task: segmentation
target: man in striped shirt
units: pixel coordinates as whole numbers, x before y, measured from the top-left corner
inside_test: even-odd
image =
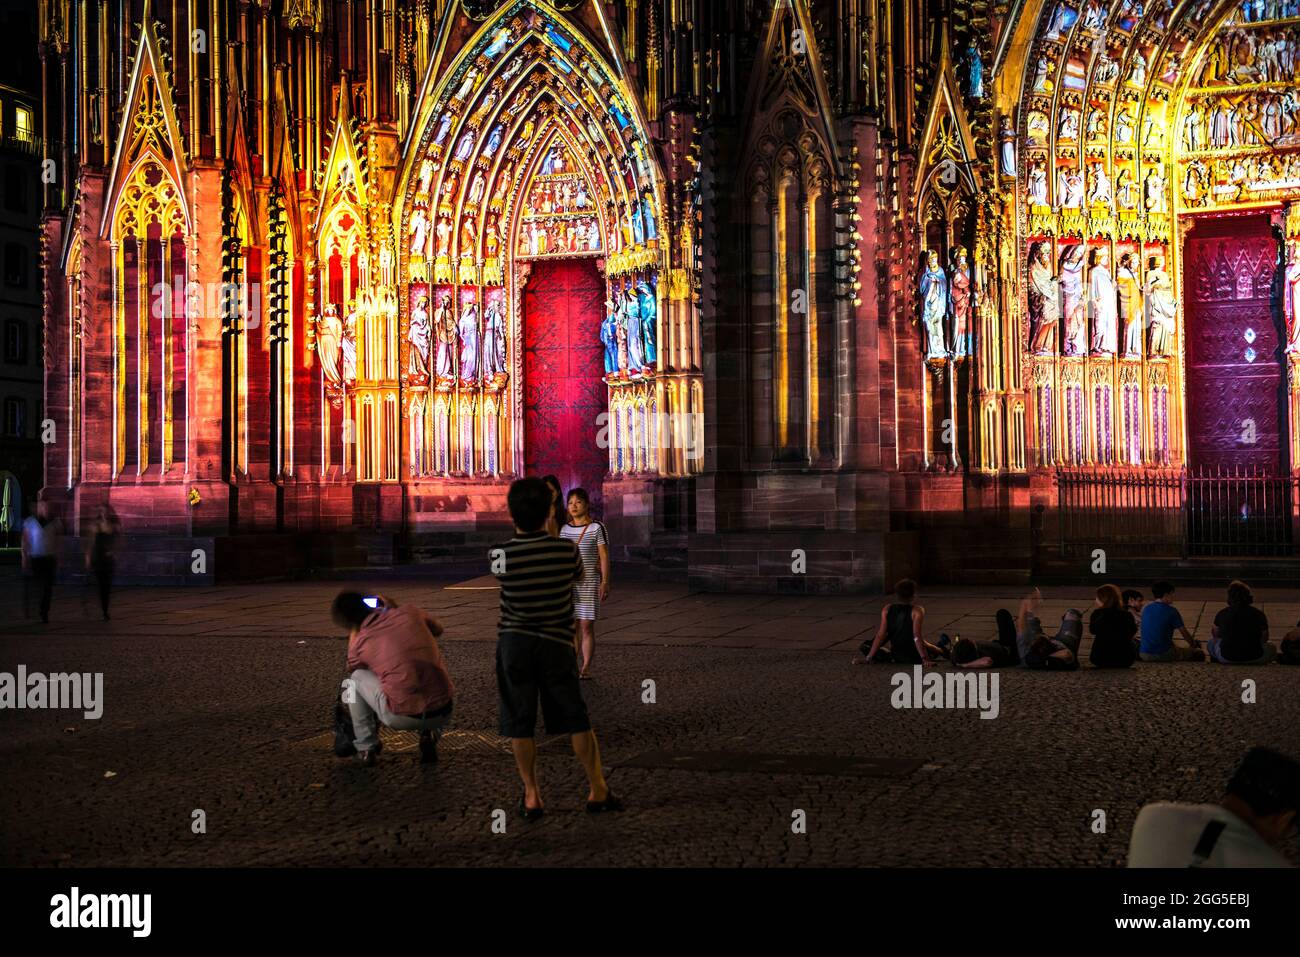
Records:
[[[537,781],[535,733],[539,696],[546,729],[549,734],[568,734],[590,782],[586,808],[590,813],[623,809],[620,801],[610,792],[603,774],[597,742],[581,695],[573,637],[572,584],[583,575],[578,551],[571,541],[549,537],[543,528],[552,505],[552,490],[539,478],[524,478],[511,483],[507,504],[516,530],[515,538],[489,551],[492,572],[500,582],[500,615],[496,665],[502,735],[508,738],[525,788],[516,810],[528,822],[541,817],[544,809]]]

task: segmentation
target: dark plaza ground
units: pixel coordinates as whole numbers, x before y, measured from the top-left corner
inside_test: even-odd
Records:
[[[883,598],[694,595],[677,586],[622,583],[602,611],[595,680],[584,685],[612,785],[629,805],[624,814],[595,817],[583,813],[581,773],[564,740],[548,739],[539,752],[547,816],[531,825],[512,816],[519,786],[508,752],[497,737],[493,663],[496,592],[489,582],[388,582],[384,592],[433,611],[447,627],[442,644],[459,693],[438,766],[421,766],[406,740],[394,737],[373,770],[334,758],[329,748],[331,702],[338,690],[344,646],[326,613],[337,583],[122,590],[107,626],[78,586],[60,586],[50,626],[23,620],[19,586],[9,569],[0,602],[0,670],[104,672],[104,712],[97,722],[72,711],[0,711],[0,865],[92,866],[341,865],[776,865],[1123,866],[1130,826],[1139,807],[1150,800],[1212,801],[1245,748],[1262,743],[1294,753],[1300,720],[1300,668],[1145,664],[1123,672],[1042,673],[1010,669],[1000,673],[1000,714],[983,721],[977,711],[896,710],[890,705],[892,666],[853,667],[852,652],[878,617]],[[1012,589],[948,589],[922,594],[930,631],[990,638],[995,609],[1015,603]],[[750,756],[771,754],[905,759],[886,775],[767,772]],[[729,751],[750,764],[732,772],[628,767],[638,756]],[[1218,591],[1187,588],[1176,600],[1194,634],[1204,640],[1221,599]],[[1261,591],[1257,597],[1277,636],[1300,617],[1295,592]],[[1047,592],[1043,621],[1084,603],[1086,589]],[[492,814],[499,807],[509,814],[505,835],[492,833]],[[1242,704],[1242,680],[1257,682],[1257,703]],[[191,833],[194,810],[205,811],[207,833]],[[791,832],[795,810],[806,811],[806,834]],[[645,679],[655,681],[656,704],[642,703]],[[1092,830],[1095,809],[1106,811],[1106,833]],[[1300,842],[1286,849],[1299,862]]]

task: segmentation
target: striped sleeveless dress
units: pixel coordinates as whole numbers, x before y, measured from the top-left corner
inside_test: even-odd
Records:
[[[576,543],[583,566],[583,578],[572,586],[575,619],[595,621],[598,616],[600,578],[599,545],[608,545],[607,533],[602,523],[593,519],[589,524],[581,526],[567,524],[560,530],[561,537]]]

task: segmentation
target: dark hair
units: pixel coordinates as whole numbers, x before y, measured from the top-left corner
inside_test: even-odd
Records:
[[[1131,589],[1124,589],[1121,596],[1122,604],[1127,605],[1130,600],[1143,600],[1143,596],[1139,590],[1130,588]]]
[[[576,487],[569,491],[566,500],[576,497],[585,504],[590,505],[590,498],[588,493],[584,488]]]
[[[376,610],[365,604],[363,593],[348,591],[338,593],[334,600],[331,609],[331,617],[335,624],[350,629],[358,628]]]
[[[896,597],[905,602],[911,601],[914,598],[916,590],[916,583],[910,579],[901,579],[895,586],[894,590]]]
[[[1123,601],[1120,591],[1117,586],[1110,584],[1106,584],[1099,587],[1096,592],[1097,597],[1101,602],[1101,608],[1123,608]]]
[[[1287,811],[1300,811],[1300,763],[1276,751],[1257,746],[1248,752],[1228,782],[1227,792],[1242,799],[1259,815],[1269,815]]]
[[[551,490],[544,480],[532,476],[514,481],[509,488],[507,499],[508,507],[513,522],[520,529],[526,532],[534,532],[542,529],[551,510]]]
[[[975,660],[979,657],[978,649],[974,642],[969,639],[963,638],[958,638],[953,646],[952,653],[952,661],[956,664],[965,664]]]
[[[1154,598],[1159,599],[1163,597],[1174,593],[1175,589],[1174,585],[1167,581],[1162,580],[1154,583],[1151,590]]]
[[[563,489],[557,477],[551,473],[543,477],[542,481],[554,491],[558,493],[562,498],[563,494]]]
[[[1247,606],[1253,604],[1253,595],[1248,585],[1238,580],[1235,580],[1229,584],[1227,591],[1227,598],[1229,605],[1236,606]]]

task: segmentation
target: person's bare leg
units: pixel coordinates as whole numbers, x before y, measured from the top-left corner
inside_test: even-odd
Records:
[[[595,634],[594,621],[586,620],[578,620],[578,629],[580,644],[579,659],[581,673],[588,674],[594,655],[594,644]]]
[[[604,776],[597,742],[594,731],[589,730],[571,735],[571,741],[574,752],[582,764],[589,781],[590,788],[587,800],[591,802],[604,801],[610,792]]]
[[[543,807],[536,775],[536,747],[534,738],[510,738],[512,752],[525,790],[525,806],[529,808],[539,808]]]

